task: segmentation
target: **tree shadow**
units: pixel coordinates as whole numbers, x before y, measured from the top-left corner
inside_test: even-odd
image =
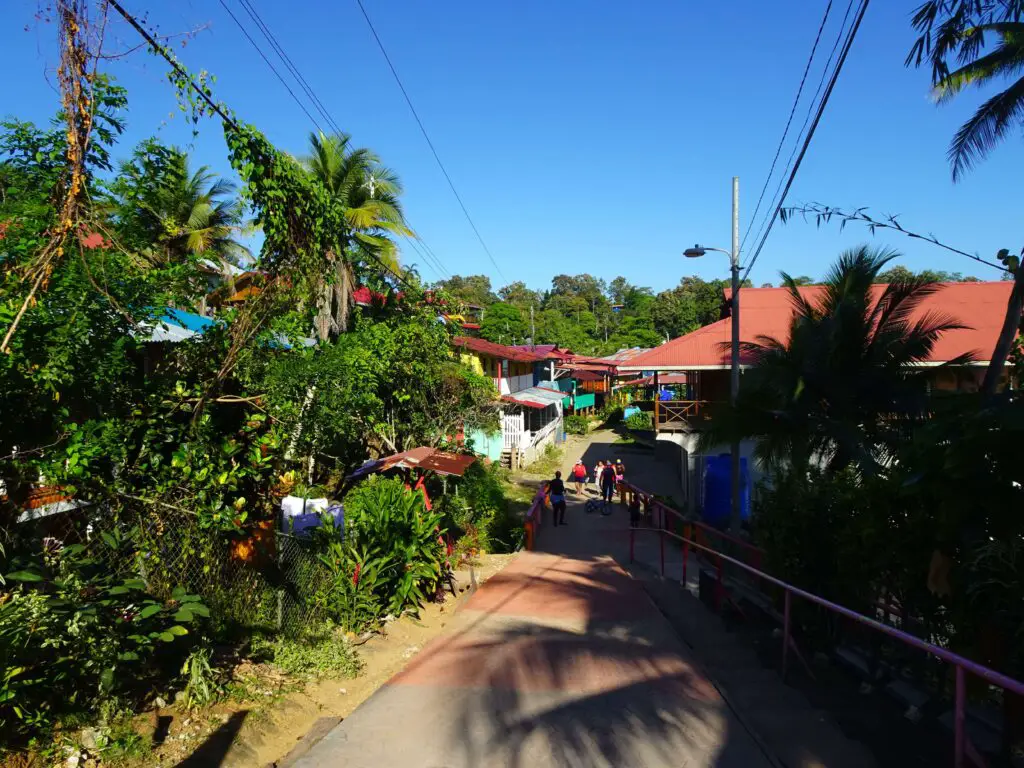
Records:
[[[204,742],[190,755],[177,764],[177,768],[214,768],[222,764],[245,720],[248,714],[248,710],[242,710],[232,714],[229,719],[208,736]]]
[[[729,767],[770,765],[757,744],[738,724],[716,689],[692,664],[675,634],[643,592],[611,557],[567,557],[547,555],[551,562],[541,570],[504,572],[492,578],[466,607],[482,614],[467,626],[432,643],[392,680],[378,706],[391,713],[418,710],[426,685],[446,690],[446,717],[437,719],[425,731],[443,725],[449,747],[446,766],[651,766],[700,765]],[[394,705],[411,690],[417,703]],[[353,730],[348,739],[363,743]],[[358,731],[357,717],[349,725]]]

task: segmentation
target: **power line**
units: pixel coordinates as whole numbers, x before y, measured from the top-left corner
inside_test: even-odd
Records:
[[[294,64],[273,33],[256,10],[249,0],[237,0],[274,50],[303,90],[315,108],[335,133],[343,133],[327,110],[323,103],[318,97],[301,73]]]
[[[404,97],[433,155],[461,209],[482,247],[498,274],[504,281],[508,282],[468,211],[440,157],[413,103],[364,6],[362,0],[356,0],[360,10]]]
[[[441,265],[441,260],[430,246],[421,237],[419,243],[427,253],[428,253]]]
[[[272,47],[320,113],[337,134],[343,133],[337,125],[315,93],[284,51],[270,30],[251,6],[246,5],[245,0],[240,0],[240,4],[267,39]],[[282,84],[296,103],[322,135],[327,134],[288,84],[257,43],[226,4],[224,0],[220,0],[220,3],[235,22],[246,38]],[[410,288],[415,288],[406,278],[383,262],[375,253],[365,253],[382,268]]]
[[[862,0],[859,9],[823,96],[789,176],[781,195],[768,223],[767,227],[749,263],[743,276],[743,282],[747,279],[770,233],[776,219],[795,178],[804,157],[823,114],[828,101],[834,88],[866,11],[870,0]]]
[[[439,279],[444,279],[448,273],[444,270],[435,259],[417,244],[414,238],[406,235],[405,237],[411,247],[421,259],[423,263],[436,273]]]
[[[820,95],[825,85],[833,61],[847,32],[847,23],[852,12],[855,0],[849,0],[838,34],[823,68],[814,96],[810,100],[803,123],[797,135],[791,152],[784,167],[787,171],[791,168],[802,138],[805,134]],[[769,220],[768,212],[772,209],[769,207],[757,229],[754,240],[759,241]],[[783,171],[783,175],[779,177],[778,183],[772,197],[772,207],[777,202],[784,183],[786,171]]]
[[[238,122],[208,95],[194,80],[189,72],[171,56],[167,52],[141,24],[136,18],[125,9],[115,0],[107,0],[109,6],[115,9],[136,31],[147,42],[154,52],[162,56],[173,69],[186,79],[188,84],[205,103],[229,125],[237,131],[239,128]],[[374,254],[369,254],[383,270],[390,273],[399,281],[412,290],[421,290],[402,275],[393,270]]]
[[[830,14],[833,0],[829,0],[819,27],[790,112],[781,138],[754,210],[740,246],[741,254],[760,209],[764,196],[774,172],[802,94],[808,74],[813,62],[818,45]]]
[[[275,67],[228,6],[224,0],[220,0],[220,4],[233,20],[239,28],[287,91],[291,97],[321,133],[325,133],[305,105],[301,102],[282,76]]]
[[[289,56],[274,34],[270,27],[262,18],[250,0],[238,0],[240,4],[262,33],[264,37],[306,94],[317,111],[336,134],[341,135],[345,134],[315,91]],[[427,261],[428,266],[441,273],[448,274],[440,259],[420,237],[420,242],[430,253],[437,266]],[[415,238],[406,238],[412,242]]]

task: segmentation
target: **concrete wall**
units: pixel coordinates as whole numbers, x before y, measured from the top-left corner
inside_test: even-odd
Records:
[[[528,466],[538,459],[542,457],[548,445],[554,445],[556,440],[557,434],[561,428],[561,424],[557,428],[529,448],[523,451],[523,465]]]
[[[693,513],[699,513],[703,502],[703,476],[707,457],[730,452],[730,445],[715,446],[711,451],[704,454],[697,453],[698,434],[694,433],[658,433],[657,438],[655,456],[659,463],[675,467],[678,493],[673,495]],[[763,469],[753,457],[753,453],[756,443],[748,439],[740,444],[740,455],[747,460],[753,490],[764,477]]]
[[[476,454],[484,456],[494,461],[500,460],[503,447],[503,436],[500,430],[490,435],[486,434],[480,430],[475,430],[471,433],[467,434],[467,438],[473,440],[473,450]]]

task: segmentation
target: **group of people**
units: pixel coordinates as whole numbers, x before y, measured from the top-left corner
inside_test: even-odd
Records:
[[[607,504],[612,501],[616,487],[625,478],[625,467],[622,461],[617,459],[613,462],[598,461],[594,469],[592,479],[581,457],[576,463],[570,473],[571,482],[575,485],[576,495],[582,495],[586,484],[592,480],[598,487],[601,499]],[[548,484],[548,492],[554,514],[554,526],[565,525],[566,495],[565,485],[560,471],[556,471],[554,477]]]

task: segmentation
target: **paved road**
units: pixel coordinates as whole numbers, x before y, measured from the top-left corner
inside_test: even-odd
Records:
[[[623,550],[627,521],[624,509],[606,517],[586,514],[579,500],[571,501],[567,527],[541,529],[538,552],[522,553],[503,571],[484,584],[459,613],[451,629],[417,654],[409,664],[298,762],[298,768],[455,768],[596,766],[762,768],[771,765],[710,682],[696,668],[693,659],[641,587],[610,556]]]

